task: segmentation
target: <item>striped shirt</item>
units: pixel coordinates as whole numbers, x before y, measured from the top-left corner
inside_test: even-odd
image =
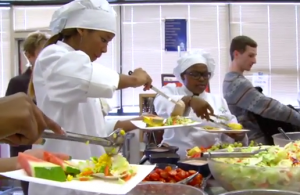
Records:
[[[248,135],[250,139],[256,139],[264,136],[258,125],[256,121],[248,115],[248,112],[252,112],[256,114],[260,115],[265,118],[286,122],[300,127],[300,113],[299,113],[285,105],[282,104],[278,101],[266,96],[262,94],[253,87],[252,83],[241,74],[234,72],[230,72],[225,75],[223,86],[223,93],[224,97],[228,104],[230,110],[232,114],[236,116],[238,120],[246,129],[250,129],[251,131]]]

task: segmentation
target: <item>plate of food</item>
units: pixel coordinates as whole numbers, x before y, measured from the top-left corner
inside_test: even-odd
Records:
[[[166,119],[158,116],[154,117],[145,116],[144,115],[143,120],[132,120],[131,123],[141,130],[153,130],[172,129],[177,128],[190,127],[197,126],[201,125],[201,122],[198,122],[191,119],[192,118],[178,116],[174,117],[170,117]]]
[[[201,127],[198,127],[199,130],[205,131],[211,133],[243,133],[251,131],[246,129],[245,128],[244,130],[242,125],[238,123],[226,123],[226,124],[230,129],[230,130],[219,127],[213,124],[212,125],[202,124]]]
[[[18,161],[22,169],[14,171],[0,173],[0,175],[10,178],[29,182],[47,185],[69,189],[104,194],[125,194],[128,192],[141,182],[155,167],[155,165],[130,165],[126,159],[120,154],[111,158],[105,154],[99,157],[93,157],[87,160],[78,160],[64,161],[58,158],[54,155],[46,151],[42,160],[24,153],[19,153]],[[98,174],[103,176],[98,177]]]
[[[226,143],[216,144],[212,146],[208,147],[198,146],[196,146],[190,149],[187,149],[186,153],[186,157],[189,158],[199,158],[201,157],[201,153],[206,152],[211,152],[223,149],[232,148],[236,148],[243,147],[243,143],[239,142],[235,142],[233,143]],[[258,143],[257,143],[252,140],[251,141],[248,146],[251,147],[255,147],[263,145]]]

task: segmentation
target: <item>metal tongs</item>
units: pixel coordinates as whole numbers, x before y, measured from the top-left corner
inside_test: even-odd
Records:
[[[203,158],[248,158],[254,156],[254,155],[264,151],[267,151],[267,148],[263,148],[265,149],[259,149],[252,152],[205,152],[200,154],[202,155],[198,158],[190,158],[187,160],[199,160],[199,159],[203,160]]]
[[[175,104],[177,104],[177,101],[176,101],[163,92],[161,91],[157,88],[153,86],[151,86],[151,89],[157,93],[158,94],[164,97],[170,101],[171,102]],[[134,72],[130,71],[129,70],[128,75],[132,75],[132,73]]]
[[[176,183],[181,184],[186,184],[193,180],[199,173],[200,172],[197,172],[192,175]]]
[[[214,120],[210,118],[209,121],[215,124],[219,127],[227,130],[233,130],[224,122],[222,121],[229,121],[228,117],[224,116],[221,116],[215,115],[216,120]]]
[[[42,135],[43,138],[50,139],[60,140],[71,141],[80,142],[90,144],[99,145],[103,146],[106,152],[110,157],[119,153],[125,141],[125,135],[124,130],[118,129],[109,134],[110,135],[106,137],[99,137],[80,134],[69,132],[67,131],[65,135],[54,134],[53,132],[49,130],[45,130],[43,134]]]

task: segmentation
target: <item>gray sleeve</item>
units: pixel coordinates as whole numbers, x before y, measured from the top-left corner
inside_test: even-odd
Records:
[[[229,105],[233,105],[244,109],[267,118],[280,121],[288,122],[296,126],[300,126],[300,114],[287,106],[282,104],[278,101],[264,95],[257,91],[253,86],[250,81],[243,77],[240,76],[231,81],[223,81],[226,82],[231,82],[227,85],[228,87],[226,93],[224,93],[224,97],[227,101]]]

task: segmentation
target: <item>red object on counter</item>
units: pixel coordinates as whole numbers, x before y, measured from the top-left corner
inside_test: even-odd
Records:
[[[173,170],[172,167],[168,166],[164,169],[161,169],[157,168],[153,171],[143,180],[144,182],[151,181],[151,182],[155,181],[167,183],[175,183],[184,179],[196,173],[197,172],[193,170],[187,171],[185,171],[179,168]],[[188,185],[195,186],[200,186],[202,183],[203,178],[201,174],[198,174],[193,180],[188,183]]]

